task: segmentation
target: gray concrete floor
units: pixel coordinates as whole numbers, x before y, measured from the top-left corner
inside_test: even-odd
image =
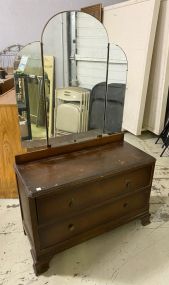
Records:
[[[134,285],[169,285],[169,153],[166,152],[165,156],[160,159],[161,145],[154,145],[155,138],[147,132],[138,138],[128,133],[125,136],[125,140],[157,158],[150,203],[151,217],[151,224],[144,228],[138,219],[98,237],[74,247],[59,254],[55,255],[50,264],[50,269],[45,273],[38,277],[34,275],[30,250],[30,246],[26,236],[23,233],[21,221],[19,204],[18,200],[0,200],[0,285],[27,285],[31,284],[68,285],[76,285],[80,284],[95,285],[123,284]]]

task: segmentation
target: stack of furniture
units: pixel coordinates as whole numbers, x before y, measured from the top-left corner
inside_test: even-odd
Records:
[[[88,121],[89,107],[90,95],[90,91],[86,89],[78,87],[68,87],[66,88],[57,89],[56,92],[56,100],[55,107],[56,105],[55,120],[55,129],[56,135],[86,132],[88,129]]]

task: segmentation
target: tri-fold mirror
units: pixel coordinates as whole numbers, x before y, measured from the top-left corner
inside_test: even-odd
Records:
[[[53,16],[46,24],[42,32],[41,41],[31,43],[24,47],[17,55],[14,66],[15,72],[15,86],[22,140],[36,140],[44,141],[47,137],[47,145],[51,145],[54,140],[64,136],[65,141],[73,141],[85,138],[91,134],[96,136],[106,133],[120,132],[122,128],[123,114],[128,64],[124,51],[116,44],[110,44],[107,33],[102,23],[92,16],[83,12],[73,11],[68,11]]]

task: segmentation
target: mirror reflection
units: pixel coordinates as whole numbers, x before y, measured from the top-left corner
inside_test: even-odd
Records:
[[[46,132],[45,111],[45,107],[48,108],[49,103],[49,91],[48,91],[50,87],[49,80],[47,73],[45,73],[45,87],[47,91],[47,95],[44,101],[43,84],[41,53],[40,42],[33,42],[24,47],[17,55],[14,62],[14,75],[15,81],[16,97],[18,108],[20,131],[21,129],[21,136],[22,140],[29,140],[46,139]]]
[[[109,44],[109,53],[108,70],[107,93],[106,105],[105,124],[104,129],[106,133],[111,133],[118,132],[122,131],[123,115],[124,104],[126,87],[127,77],[128,64],[126,56],[122,48],[117,45],[113,44]]]
[[[82,137],[87,131],[99,134],[103,132],[106,91],[106,85],[108,40],[107,33],[103,25],[95,18],[85,13],[72,11],[61,13],[51,18],[45,27],[42,34],[43,52],[44,60],[46,56],[53,58],[53,78],[50,78],[50,114],[48,122],[49,134],[50,138],[73,134],[72,138]],[[95,100],[96,88],[101,83],[101,90],[99,90],[104,103],[100,114],[100,102]],[[49,74],[47,70],[48,78]]]
[[[89,137],[94,137],[106,133],[120,132],[122,129],[123,116],[128,64],[126,56],[123,50],[117,44],[109,44],[107,33],[103,25],[95,18],[83,12],[71,11],[57,14],[48,21],[44,28],[42,33],[41,42],[35,42],[26,46],[20,51],[15,59],[14,66],[14,71],[16,93],[22,140],[38,140],[39,146],[43,146],[47,143],[54,145],[58,142],[66,142],[71,143],[77,139],[83,139]],[[47,134],[51,140],[46,142]]]
[[[5,48],[4,50],[0,51],[0,69],[6,70],[4,71],[9,75],[13,75],[13,67],[15,58],[18,53],[23,47],[23,46],[19,44],[14,44],[16,45],[12,45]]]

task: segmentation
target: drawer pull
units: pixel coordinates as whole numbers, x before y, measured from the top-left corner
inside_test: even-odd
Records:
[[[128,203],[124,203],[123,206],[125,209],[128,205]]]
[[[70,231],[74,231],[75,228],[73,224],[69,224],[68,228]]]
[[[127,188],[129,188],[131,184],[131,180],[126,180],[126,182],[125,183]]]
[[[73,198],[72,198],[70,202],[69,201],[69,206],[71,209],[74,205],[74,201],[75,202]]]

